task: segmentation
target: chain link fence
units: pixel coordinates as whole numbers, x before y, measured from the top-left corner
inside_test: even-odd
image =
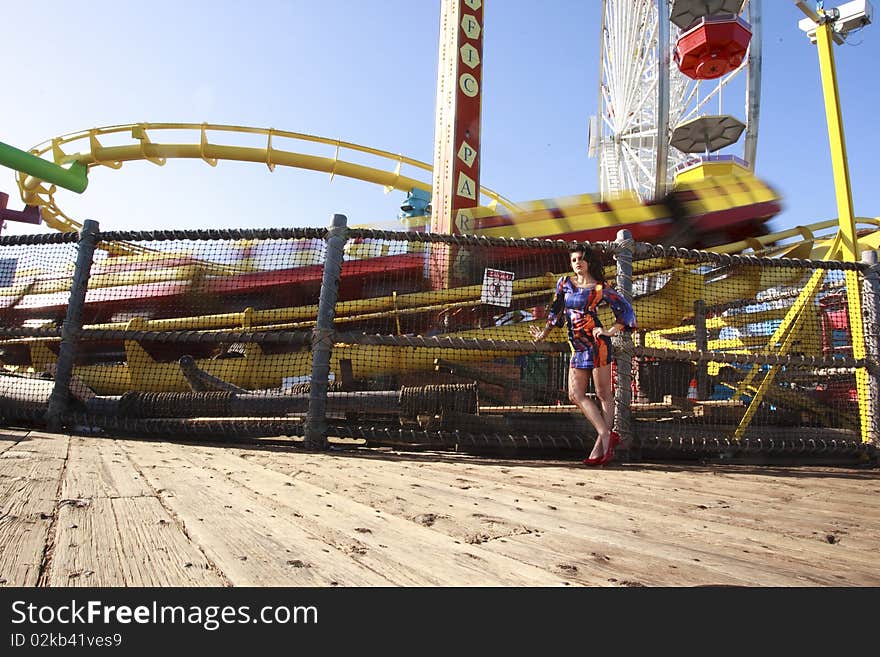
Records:
[[[350,229],[339,214],[328,229],[102,232],[90,221],[81,233],[0,237],[0,412],[6,423],[167,437],[291,436],[313,449],[326,448],[329,439],[414,448],[590,450],[597,434],[569,396],[569,347],[564,330],[553,329],[545,341],[535,342],[529,327],[543,328],[558,281],[570,273],[568,242],[531,239],[509,239]],[[607,279],[634,307],[638,328],[613,337],[614,423],[632,457],[769,455],[865,457],[878,437],[878,269],[877,264],[726,255],[633,242],[623,230],[616,241],[587,245],[601,256]],[[607,328],[616,321],[610,308],[598,307],[599,322]]]

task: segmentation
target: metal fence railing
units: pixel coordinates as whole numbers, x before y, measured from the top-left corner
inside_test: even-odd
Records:
[[[570,394],[566,330],[553,328],[544,342],[535,342],[528,328],[546,326],[549,301],[569,269],[570,243],[350,229],[340,214],[328,229],[102,232],[90,221],[80,233],[0,237],[0,414],[5,422],[155,435],[254,436],[287,435],[316,450],[337,439],[415,447],[589,449],[598,435]],[[610,285],[633,306],[638,328],[613,337],[614,422],[627,450],[639,457],[691,454],[865,455],[878,437],[879,286],[877,264],[725,255],[635,242],[622,230],[616,241],[586,245],[599,255]],[[599,305],[598,317],[605,328],[616,322],[613,310]],[[598,399],[590,381],[586,397]]]

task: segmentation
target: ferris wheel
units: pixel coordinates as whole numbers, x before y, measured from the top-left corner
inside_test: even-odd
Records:
[[[600,192],[603,198],[629,189],[645,201],[665,195],[677,171],[696,161],[727,158],[753,170],[755,161],[760,101],[761,43],[761,19],[760,0],[603,0],[601,29],[600,112],[590,123],[590,155],[598,159]],[[730,113],[734,106],[739,116]]]

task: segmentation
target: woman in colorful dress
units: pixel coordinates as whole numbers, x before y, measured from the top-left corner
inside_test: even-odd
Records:
[[[565,275],[558,280],[545,327],[530,326],[533,339],[537,342],[545,339],[553,327],[567,323],[569,343],[572,351],[569,373],[569,399],[577,406],[596,429],[598,436],[589,456],[582,462],[586,465],[601,465],[609,462],[620,439],[616,431],[612,430],[614,418],[614,400],[612,390],[611,364],[613,356],[610,338],[624,331],[631,331],[637,328],[635,313],[630,303],[606,282],[601,256],[585,245],[577,245],[570,250],[570,263],[575,276]],[[597,309],[602,303],[610,306],[616,322],[607,329],[602,326]],[[601,409],[585,394],[591,373]]]

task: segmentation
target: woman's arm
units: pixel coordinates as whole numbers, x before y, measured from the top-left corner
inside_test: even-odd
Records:
[[[545,325],[542,330],[535,326],[530,326],[530,332],[535,342],[541,341],[546,338],[554,326],[561,326],[565,318],[565,283],[566,277],[562,276],[557,282],[554,298],[549,307],[547,320]]]
[[[615,323],[612,328],[616,329],[617,333],[635,330],[638,326],[634,310],[630,302],[626,300],[624,296],[612,288],[605,287],[603,291],[604,300],[607,302],[615,316]],[[609,336],[614,334],[607,333]]]
[[[546,334],[555,326],[561,326],[565,319],[565,282],[567,277],[563,276],[557,282],[554,298],[549,307],[546,325]]]

